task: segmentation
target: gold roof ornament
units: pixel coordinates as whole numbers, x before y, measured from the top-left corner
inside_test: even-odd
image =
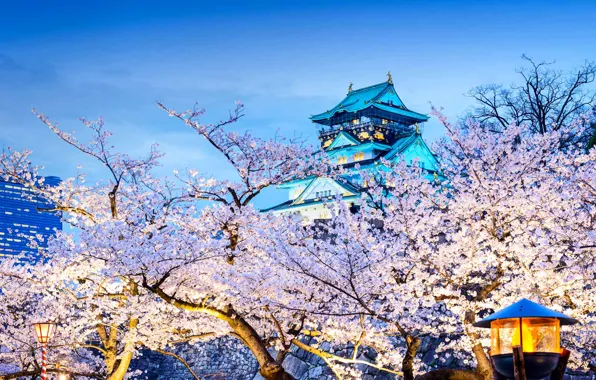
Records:
[[[413,124],[415,125],[415,133],[417,134],[421,134],[419,124],[417,123]]]
[[[389,70],[387,74],[388,79],[389,80],[387,80],[389,84],[393,84],[392,76]]]
[[[353,90],[353,84],[354,83],[350,82],[348,90],[348,94],[352,92]]]

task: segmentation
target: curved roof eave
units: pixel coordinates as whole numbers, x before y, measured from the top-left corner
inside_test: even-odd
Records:
[[[489,328],[491,327],[491,322],[499,319],[522,318],[548,318],[559,319],[561,325],[569,325],[577,323],[579,322],[575,319],[567,316],[559,312],[549,309],[542,305],[523,298],[519,301],[501,310],[496,312],[485,318],[473,324],[474,327]]]
[[[310,119],[315,122],[324,120],[329,119],[342,112],[356,112],[363,111],[369,108],[373,107],[383,111],[400,115],[409,118],[413,119],[420,122],[424,122],[429,120],[429,116],[412,111],[406,109],[396,108],[382,104],[370,102],[366,107],[358,108],[353,110],[346,108],[339,109],[335,110],[331,110],[322,114],[316,115],[311,116]]]

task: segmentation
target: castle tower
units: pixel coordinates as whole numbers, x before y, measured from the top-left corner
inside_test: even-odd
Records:
[[[288,190],[289,196],[286,202],[263,211],[270,211],[278,213],[298,212],[309,220],[330,218],[329,210],[324,201],[331,199],[337,194],[341,194],[346,202],[358,205],[364,185],[355,166],[358,164],[360,170],[378,170],[378,164],[382,158],[391,161],[403,159],[410,164],[417,163],[431,179],[438,169],[438,162],[422,138],[419,125],[427,121],[430,117],[408,109],[396,93],[390,72],[387,81],[382,83],[354,90],[351,83],[344,99],[331,109],[310,118],[319,128],[319,138],[322,148],[333,162],[342,166],[347,173],[337,180],[320,177],[313,177],[289,182],[279,187]]]

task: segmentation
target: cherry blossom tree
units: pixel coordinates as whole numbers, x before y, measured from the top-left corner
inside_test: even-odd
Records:
[[[120,379],[126,372],[136,349],[141,346],[156,349],[174,342],[229,333],[237,336],[252,350],[265,378],[288,378],[280,363],[288,349],[274,358],[267,349],[270,345],[268,335],[276,335],[281,326],[261,298],[277,274],[266,258],[265,243],[258,240],[263,229],[276,220],[253,209],[250,202],[262,189],[291,179],[328,172],[326,164],[313,150],[293,141],[286,143],[282,139],[264,140],[224,131],[223,127],[242,116],[242,105],[238,106],[229,119],[216,125],[202,125],[195,120],[203,111],[194,110],[187,114],[173,114],[183,119],[220,151],[237,172],[239,181],[199,178],[196,171],[176,175],[177,182],[153,178],[150,172],[161,155],[154,147],[145,159],[135,160],[112,150],[108,140],[111,134],[103,129],[103,122],[82,121],[95,134],[91,144],[83,144],[41,114],[37,116],[67,144],[96,159],[107,168],[112,179],[90,186],[86,185],[83,176],[65,182],[59,188],[51,189],[33,185],[30,180],[37,177],[34,169],[19,154],[4,155],[4,174],[17,182],[26,183],[55,204],[51,211],[63,211],[65,221],[79,229],[76,239],[70,234],[60,234],[49,246],[48,255],[56,270],[56,286],[70,294],[86,314],[85,325],[93,326],[103,345],[96,348],[105,356],[107,378]],[[70,285],[75,281],[76,289],[68,289],[59,282]]]
[[[449,132],[439,150],[445,182],[439,186],[421,176],[420,169],[384,163],[386,170],[361,173],[369,187],[363,196],[359,214],[354,216],[339,204],[329,206],[338,210],[328,225],[323,226],[325,238],[309,238],[297,230],[295,239],[284,250],[284,265],[304,281],[294,303],[281,306],[305,312],[324,338],[338,344],[343,340],[367,344],[381,352],[377,364],[384,368],[402,368],[405,378],[412,378],[415,370],[424,371],[428,368],[415,361],[419,338],[449,336],[438,348],[439,354],[454,355],[471,365],[476,362],[476,372],[459,375],[483,379],[492,379],[492,370],[486,351],[488,340],[485,332],[471,326],[476,320],[523,297],[528,297],[582,320],[581,326],[564,331],[564,345],[574,351],[574,366],[586,368],[594,353],[594,301],[590,291],[594,285],[594,186],[595,150],[586,154],[580,150],[558,151],[559,142],[581,126],[582,119],[570,129],[537,135],[525,133],[523,126],[509,128],[501,134],[493,134],[475,122],[462,129],[454,128],[441,114],[436,113]],[[392,332],[406,341],[400,349],[388,338]],[[446,376],[446,371],[429,373],[424,378]]]
[[[47,310],[44,319],[53,319],[69,329],[64,334],[72,339],[65,344],[74,349],[84,347],[92,350],[103,358],[101,369],[107,379],[122,379],[128,371],[131,359],[139,348],[148,347],[180,358],[164,349],[168,344],[214,336],[210,334],[202,334],[189,325],[185,315],[171,305],[157,301],[156,297],[139,291],[137,283],[129,275],[132,265],[125,266],[133,256],[125,251],[132,249],[125,241],[127,233],[145,234],[135,218],[145,218],[151,224],[161,216],[148,214],[157,203],[167,216],[168,209],[149,187],[155,184],[147,173],[157,162],[160,155],[154,147],[143,160],[135,160],[121,154],[112,152],[108,142],[109,134],[103,130],[103,121],[91,122],[83,120],[84,124],[94,132],[94,137],[90,144],[82,144],[71,135],[63,132],[42,115],[38,115],[60,138],[80,151],[97,159],[107,168],[112,177],[108,182],[88,186],[83,175],[63,181],[58,187],[47,187],[39,180],[38,169],[28,161],[29,152],[5,151],[0,158],[3,177],[32,189],[31,196],[40,196],[52,202],[54,207],[47,212],[61,211],[65,222],[78,229],[77,238],[73,233],[61,232],[50,243],[43,260],[32,266],[16,266],[7,260],[3,274],[10,284],[12,279],[24,279],[45,304],[35,309]],[[22,299],[2,288],[5,300]],[[67,321],[63,316],[51,314],[51,310],[62,310],[70,316]],[[17,305],[13,308],[26,314],[31,310]],[[211,324],[207,321],[199,326],[208,328]],[[20,289],[27,289],[24,283]]]
[[[522,126],[509,128],[497,136],[472,121],[465,130],[453,127],[441,114],[436,114],[448,130],[448,137],[439,153],[444,164],[443,171],[449,182],[447,186],[449,197],[444,217],[439,224],[427,226],[444,231],[446,242],[437,249],[427,251],[427,257],[444,277],[429,283],[433,292],[461,322],[462,334],[453,336],[457,346],[474,352],[482,378],[490,378],[491,369],[482,348],[484,333],[472,327],[471,323],[492,311],[502,308],[522,297],[532,298],[546,305],[562,311],[582,321],[582,326],[566,332],[566,344],[577,349],[576,365],[585,367],[592,358],[588,352],[594,345],[593,303],[589,291],[594,285],[594,263],[589,258],[594,255],[594,220],[595,212],[593,200],[594,177],[585,176],[592,174],[595,166],[594,151],[587,154],[579,150],[558,151],[559,141],[566,138],[565,134],[580,128],[582,119],[569,128],[541,135],[528,135]],[[572,343],[576,340],[582,341],[583,348]]]
[[[61,322],[65,362],[83,348],[100,355],[101,361],[85,362],[85,371],[99,367],[108,379],[123,379],[136,352],[143,347],[177,356],[166,348],[172,344],[227,335],[235,336],[251,350],[265,379],[292,379],[282,365],[290,349],[300,349],[321,357],[339,378],[361,378],[363,365],[410,379],[429,370],[417,354],[422,339],[446,337],[436,351],[441,355],[453,355],[477,369],[464,374],[486,380],[493,376],[487,353],[487,334],[471,326],[475,320],[522,297],[530,297],[583,321],[580,327],[564,332],[565,344],[574,350],[574,364],[585,367],[594,351],[594,301],[590,296],[594,283],[596,151],[553,150],[570,130],[562,129],[541,134],[523,134],[523,128],[512,126],[497,135],[472,122],[465,129],[455,128],[438,112],[449,134],[437,151],[443,165],[440,177],[432,179],[419,167],[384,161],[375,172],[362,172],[364,184],[360,210],[354,214],[340,198],[328,203],[333,216],[328,222],[306,227],[297,215],[276,215],[258,212],[251,203],[265,188],[296,179],[338,175],[324,155],[298,141],[277,138],[266,140],[229,131],[227,127],[244,115],[240,103],[227,119],[216,124],[202,124],[203,109],[178,112],[158,103],[160,108],[192,129],[218,151],[235,172],[235,177],[223,180],[200,175],[194,168],[176,172],[173,179],[152,176],[161,155],[155,146],[144,159],[133,159],[112,149],[102,121],[82,121],[95,134],[91,143],[83,144],[41,114],[37,116],[66,143],[99,161],[110,179],[89,185],[82,174],[50,189],[38,183],[38,169],[28,162],[28,153],[6,152],[0,157],[2,176],[32,188],[36,194],[52,201],[53,207],[78,233],[62,232],[51,240],[44,260],[26,271],[8,264],[2,267],[3,296],[15,295],[5,309],[21,310],[14,322],[4,319],[10,331],[19,327],[26,316],[25,298],[59,307],[46,315]],[[323,343],[349,348],[350,356],[339,356]],[[375,350],[374,362],[360,355],[366,350]],[[305,344],[304,335],[314,336],[316,343]],[[10,286],[10,278],[20,279]]]

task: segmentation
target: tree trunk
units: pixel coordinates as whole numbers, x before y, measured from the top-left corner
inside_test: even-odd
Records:
[[[294,380],[294,377],[285,371],[281,364],[274,359],[268,351],[260,336],[258,334],[243,318],[235,314],[233,317],[227,320],[227,321],[230,326],[247,347],[251,350],[260,367],[259,372],[264,379],[269,380]]]
[[[414,380],[414,360],[421,343],[420,338],[408,335],[406,337],[407,350],[402,362],[402,369],[404,376],[404,380]]]
[[[493,371],[491,362],[485,351],[480,343],[476,343],[473,348],[473,352],[476,358],[477,364],[476,373],[478,377],[484,380],[492,380],[493,376]]]
[[[156,294],[164,300],[178,308],[192,312],[200,312],[214,317],[226,322],[232,329],[234,333],[251,351],[260,366],[259,373],[267,380],[294,380],[293,376],[286,372],[280,363],[274,359],[268,351],[266,346],[259,335],[248,322],[235,312],[232,306],[230,305],[222,310],[178,299],[167,294],[158,286],[151,286],[144,282],[142,286]]]
[[[110,375],[107,380],[122,380],[128,371],[133,355],[134,343],[130,342],[125,344],[125,352],[120,359],[116,368]],[[138,322],[138,318],[134,318],[129,321],[129,326],[131,330],[137,327]]]

